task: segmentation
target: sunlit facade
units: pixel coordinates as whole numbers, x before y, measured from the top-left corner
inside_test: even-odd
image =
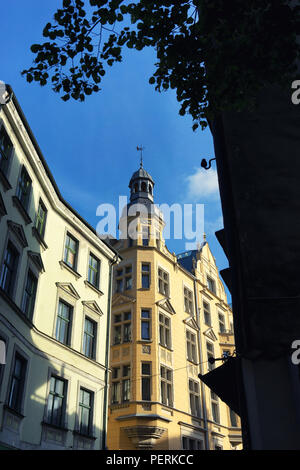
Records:
[[[119,260],[115,250],[99,239],[96,233],[62,197],[60,193],[17,101],[9,89],[10,99],[0,110],[0,343],[5,345],[6,363],[0,366],[0,448],[35,449],[101,449],[105,447],[108,385],[108,355],[111,273],[113,264]]]

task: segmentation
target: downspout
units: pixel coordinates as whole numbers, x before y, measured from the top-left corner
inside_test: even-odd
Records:
[[[203,375],[203,359],[201,343],[201,334],[200,319],[198,299],[197,292],[197,280],[198,279],[194,278],[194,292],[195,300],[196,314],[196,318],[198,325],[199,330],[198,331],[198,352],[200,365],[200,374]],[[203,416],[205,432],[205,446],[206,450],[209,450],[208,427],[207,415],[206,402],[205,388],[204,384],[201,380],[200,383],[202,400]]]
[[[105,381],[104,394],[103,417],[103,422],[102,445],[102,450],[106,450],[107,438],[107,428],[108,406],[108,380],[109,376],[108,372],[109,364],[110,340],[110,331],[111,309],[112,283],[112,273],[113,265],[117,263],[119,257],[117,254],[110,263],[109,268],[109,280],[108,293],[107,316],[107,323],[106,340],[105,363]]]

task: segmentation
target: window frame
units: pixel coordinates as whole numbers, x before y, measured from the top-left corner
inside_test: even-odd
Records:
[[[19,176],[18,179],[16,187],[16,196],[21,205],[28,214],[29,212],[30,204],[30,200],[32,192],[32,180],[30,177],[26,167],[23,163],[20,168]],[[24,185],[24,181],[23,180],[22,175],[24,175],[27,180],[27,182],[25,179],[25,184],[29,183],[25,190],[22,186]],[[27,190],[29,187],[28,194],[26,194]]]
[[[63,251],[63,261],[68,267],[74,271],[77,271],[78,262],[79,254],[79,240],[73,236],[69,230],[67,228],[65,235]],[[69,246],[69,244],[67,248],[67,240],[68,238],[75,242],[75,250],[74,261],[73,265],[70,265],[67,260],[68,256],[66,256],[66,249],[69,256],[69,250],[72,252],[72,250]]]
[[[185,285],[184,288],[184,311],[189,314],[189,315],[194,316],[194,306],[193,291],[187,287]]]
[[[170,277],[169,273],[162,268],[160,267],[158,267],[158,272],[157,270],[158,278],[158,292],[166,297],[170,297]],[[164,276],[167,276],[167,280],[163,279],[166,277]],[[161,282],[163,286],[162,290],[161,288]],[[161,277],[160,272],[161,270],[162,275]],[[168,287],[165,289],[166,285]]]
[[[171,322],[171,318],[161,312],[159,312],[159,317],[158,321],[159,333],[158,338],[159,336],[159,344],[164,347],[168,349],[172,349],[172,337]],[[166,321],[164,320],[168,320],[169,324],[169,326],[166,325]],[[161,321],[161,317],[163,317],[164,321],[162,323]],[[168,335],[166,335],[166,331],[168,331]]]
[[[145,262],[141,262],[141,288],[149,290],[151,287],[151,263]],[[148,279],[148,285],[146,286],[143,285],[143,280],[144,278]],[[148,270],[142,269],[147,266],[148,268]]]
[[[98,329],[98,322],[96,321],[87,314],[84,314],[83,324],[82,347],[82,352],[84,356],[90,358],[88,359],[96,360],[97,351]],[[92,349],[91,354],[87,354],[86,349],[85,351],[85,346],[87,343],[85,341],[85,337],[86,335],[90,337],[92,337]],[[93,324],[94,332],[93,330],[93,335],[86,331],[85,326],[87,321]]]
[[[140,322],[141,328],[141,332],[140,336],[142,341],[151,341],[152,337],[152,313],[151,309],[145,308],[141,308],[140,310],[141,320],[141,324]],[[149,338],[144,338],[143,335],[143,324],[147,324],[148,326]],[[148,317],[144,317],[143,314],[143,312],[148,312],[149,314],[149,316]]]
[[[9,151],[9,155],[5,155],[5,151],[1,149],[1,144],[0,147],[0,153],[2,157],[0,160],[0,171],[4,174],[6,178],[8,178],[10,170],[11,163],[14,150],[14,146],[12,141],[9,135],[6,127],[3,122],[2,120],[0,123],[0,143],[1,141],[1,134],[4,133],[4,137],[8,139],[8,140],[11,145],[11,147]],[[3,165],[2,161],[6,161],[6,165]]]
[[[74,316],[74,305],[73,305],[67,301],[64,297],[58,296],[57,306],[56,307],[56,311],[54,331],[54,338],[60,343],[65,345],[66,346],[71,347],[72,341],[72,335]],[[60,305],[61,303],[70,308],[70,317],[68,323],[67,342],[63,342],[58,339],[57,336],[57,332],[58,318],[62,318],[63,321],[65,319],[59,315],[59,311]]]
[[[152,362],[146,361],[142,361],[141,364],[141,400],[144,401],[151,401],[152,395]],[[144,383],[148,383],[147,387],[150,389],[146,391],[149,392],[148,398],[144,398],[143,391],[144,393]],[[144,372],[143,371],[143,365],[149,365],[149,372],[148,374]]]
[[[112,345],[126,344],[132,342],[132,312],[130,311],[126,311],[124,312],[114,313],[112,316]],[[116,336],[116,332],[115,334],[117,328],[120,328],[120,341],[118,342],[115,341]],[[129,325],[129,339],[127,339],[127,332],[125,336],[125,330],[126,332]],[[121,320],[119,321],[115,321],[115,317],[118,317],[116,316],[120,316]],[[130,315],[130,316],[127,320],[125,316],[125,315]]]
[[[35,217],[35,221],[34,226],[38,234],[38,236],[44,239],[47,219],[48,210],[47,210],[46,206],[41,198],[39,198],[39,202]],[[44,211],[44,216],[43,218],[41,228],[42,226],[42,230],[41,231],[38,227],[38,223],[41,219],[40,215],[39,214],[40,210],[40,206]]]
[[[6,401],[8,408],[20,414],[24,413],[23,412],[27,385],[28,374],[29,368],[29,359],[27,355],[19,348],[15,346],[13,353],[13,360],[11,366],[9,380],[7,390],[7,396]],[[25,365],[25,370],[23,370],[22,385],[20,396],[18,397],[19,403],[17,408],[12,407],[10,403],[11,399],[12,388],[14,371],[15,367],[16,359],[17,355]]]
[[[97,289],[100,289],[100,282],[101,262],[99,258],[91,251],[89,250],[88,254],[87,273],[87,280],[89,283],[90,284]],[[97,265],[96,276],[96,283],[91,282],[90,278],[90,274],[91,270],[95,272],[95,270],[93,266],[91,266],[90,262],[90,258],[93,258],[94,262],[95,260]]]
[[[14,241],[13,236],[12,238],[8,232],[8,234],[4,248],[2,258],[1,268],[0,275],[0,286],[9,297],[14,301],[15,294],[17,287],[18,276],[21,263],[22,253],[20,249],[19,244]],[[17,254],[12,271],[12,281],[10,279],[8,291],[4,286],[3,282],[4,272],[4,265],[5,263],[7,250],[9,245],[13,246],[13,250]]]
[[[173,374],[173,370],[166,366],[162,364],[160,366],[160,395],[161,403],[165,406],[167,406],[173,408],[174,406],[174,393]],[[162,369],[166,371],[166,377],[163,377],[162,373]],[[170,372],[170,379],[168,379],[168,372]],[[165,397],[167,399],[164,401]]]

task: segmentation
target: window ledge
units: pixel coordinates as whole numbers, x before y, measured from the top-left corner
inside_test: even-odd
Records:
[[[159,346],[160,346],[171,352],[174,352],[174,350],[167,346],[160,343],[159,342]]]
[[[90,288],[100,295],[104,295],[104,293],[98,288],[91,283],[87,280],[84,281],[84,282],[86,286]]]
[[[0,171],[0,180],[2,184],[5,191],[10,190],[12,187],[3,171],[2,170],[1,168]]]
[[[12,408],[7,405],[4,405],[3,408],[8,412],[16,416],[21,419],[25,418],[25,415],[24,415],[20,412]]]
[[[59,431],[66,432],[70,431],[69,430],[69,429],[63,426],[55,425],[46,421],[42,421],[41,424],[43,426],[55,429]]]
[[[44,250],[48,248],[48,246],[45,242],[43,238],[39,233],[35,226],[33,226],[32,229],[32,233],[33,235],[37,240]]]
[[[66,263],[62,260],[60,261],[59,262],[59,263],[61,267],[61,268],[65,268],[66,269],[73,274],[76,278],[77,279],[81,278],[82,276],[76,271]]]
[[[196,366],[199,365],[198,362],[188,358],[186,358],[187,361],[192,364]]]
[[[153,343],[153,340],[151,339],[139,339],[141,340],[137,340],[136,343],[141,344],[147,343],[145,344]]]
[[[17,196],[12,196],[13,203],[16,208],[18,209],[24,220],[26,225],[27,225],[30,223],[32,223],[32,221],[27,211]]]
[[[75,430],[73,432],[74,435],[82,437],[88,439],[92,440],[96,440],[98,438],[90,434],[85,434],[79,431]]]

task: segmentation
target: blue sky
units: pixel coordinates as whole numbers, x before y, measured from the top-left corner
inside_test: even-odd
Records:
[[[0,80],[11,84],[64,198],[95,228],[100,219],[95,214],[97,206],[102,203],[118,204],[119,195],[129,195],[128,185],[131,175],[139,166],[139,154],[136,149],[136,145],[144,145],[144,167],[152,176],[155,181],[154,196],[157,203],[162,204],[185,203],[204,204],[205,231],[219,269],[227,267],[227,260],[214,235],[214,231],[222,227],[222,216],[215,169],[209,172],[200,169],[201,158],[214,157],[213,141],[209,130],[192,132],[192,118],[178,116],[179,107],[174,91],[158,93],[148,81],[154,69],[155,56],[151,49],[140,52],[125,50],[123,62],[109,69],[101,85],[100,93],[88,97],[84,103],[64,102],[48,87],[41,87],[35,83],[28,84],[19,72],[31,65],[33,56],[29,45],[43,41],[42,32],[44,26],[52,17],[57,8],[61,6],[62,0],[43,1],[39,0],[14,0],[1,5],[2,21],[0,30],[1,66]],[[169,240],[167,244],[170,250],[178,253],[185,250],[185,240]]]

